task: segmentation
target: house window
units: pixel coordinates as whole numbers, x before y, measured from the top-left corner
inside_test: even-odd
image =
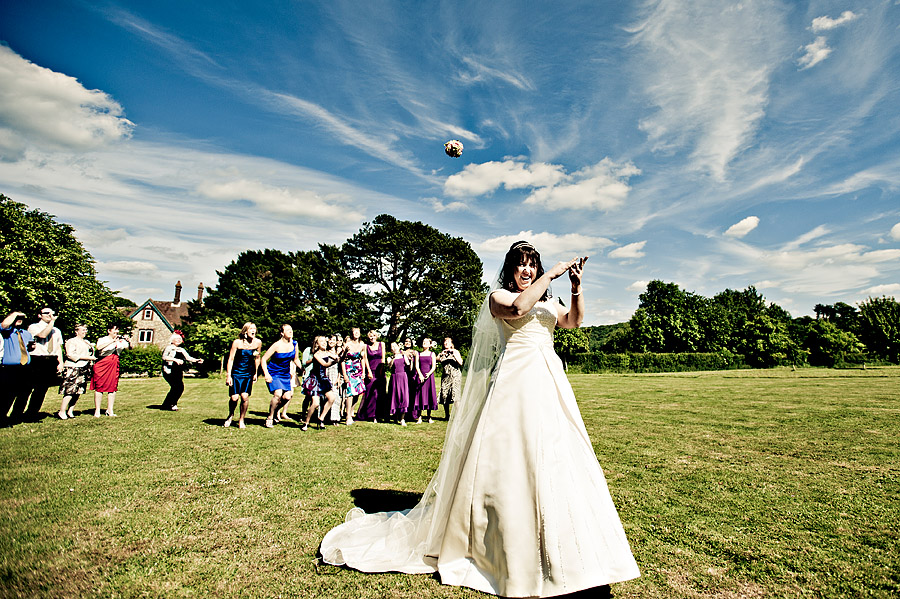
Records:
[[[142,343],[149,343],[153,341],[153,330],[145,329],[139,331],[139,336],[138,341]]]
[[[143,319],[146,320],[152,320],[153,310],[149,308],[148,308],[144,310],[143,315]]]

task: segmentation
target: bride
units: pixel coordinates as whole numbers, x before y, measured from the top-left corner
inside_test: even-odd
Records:
[[[576,328],[583,320],[584,308],[581,280],[586,258],[560,262],[545,273],[537,250],[528,241],[513,243],[506,256],[496,287],[487,297],[475,325],[462,396],[449,424],[440,463],[420,502],[412,510],[366,514],[357,507],[348,514],[346,522],[327,533],[320,547],[324,562],[370,572],[438,573],[443,584],[467,587],[505,597],[551,597],[636,578],[639,572],[560,361],[553,349],[554,327]],[[569,275],[572,294],[571,309],[550,300],[549,283],[565,273]]]

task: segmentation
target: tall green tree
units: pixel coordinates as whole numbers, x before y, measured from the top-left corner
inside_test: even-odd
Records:
[[[57,222],[52,215],[26,206],[0,194],[0,311],[4,316],[12,311],[20,311],[36,319],[37,312],[45,305],[54,308],[58,315],[57,325],[66,336],[73,335],[75,323],[85,323],[89,329],[89,336],[94,337],[105,334],[108,324],[116,324],[123,329],[130,330],[131,322],[115,310],[116,297],[103,281],[98,280],[93,258],[77,239],[70,225]]]
[[[879,298],[870,297],[859,304],[859,315],[858,326],[860,339],[870,351],[883,358],[896,363],[900,361],[900,303],[892,297],[883,296]]]
[[[317,251],[284,252],[272,249],[244,251],[219,274],[218,285],[209,291],[203,305],[193,302],[190,307],[191,319],[197,324],[221,317],[239,328],[245,321],[256,324],[259,338],[266,344],[276,340],[282,323],[292,324],[294,335],[300,344],[308,344],[314,334],[348,334],[351,327],[357,326],[364,330],[375,326],[375,319],[366,308],[367,297],[356,290],[342,267],[339,248],[322,244]]]
[[[467,241],[445,234],[424,223],[399,220],[383,213],[364,226],[342,246],[346,266],[357,289],[367,294],[370,306],[381,324],[387,327],[389,339],[428,336],[435,338],[451,335],[459,346],[469,345],[474,316],[487,289],[482,282],[482,263]]]

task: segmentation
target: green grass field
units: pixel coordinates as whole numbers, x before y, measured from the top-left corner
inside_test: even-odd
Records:
[[[315,556],[320,538],[356,504],[369,511],[412,506],[437,465],[446,422],[401,427],[366,423],[303,432],[291,423],[268,430],[262,426],[268,398],[258,384],[246,430],[220,427],[227,410],[223,380],[189,380],[179,413],[157,410],[167,386],[159,379],[123,380],[116,405],[117,418],[92,418],[92,398],[83,396],[76,409],[86,410],[72,421],[45,420],[0,431],[0,597],[477,597],[482,593],[443,586],[433,577],[395,574],[370,575],[317,564]],[[900,367],[861,371],[785,370],[649,375],[571,375],[581,410],[642,573],[639,579],[613,586],[616,597],[900,597]],[[56,412],[59,398],[49,395],[43,410]]]

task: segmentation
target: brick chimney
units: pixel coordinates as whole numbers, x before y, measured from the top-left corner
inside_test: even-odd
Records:
[[[180,304],[180,300],[182,287],[180,280],[176,282],[175,290],[175,294],[174,298],[173,305],[176,306]]]
[[[197,299],[198,303],[203,304],[204,286],[202,282],[198,285],[198,292]]]

